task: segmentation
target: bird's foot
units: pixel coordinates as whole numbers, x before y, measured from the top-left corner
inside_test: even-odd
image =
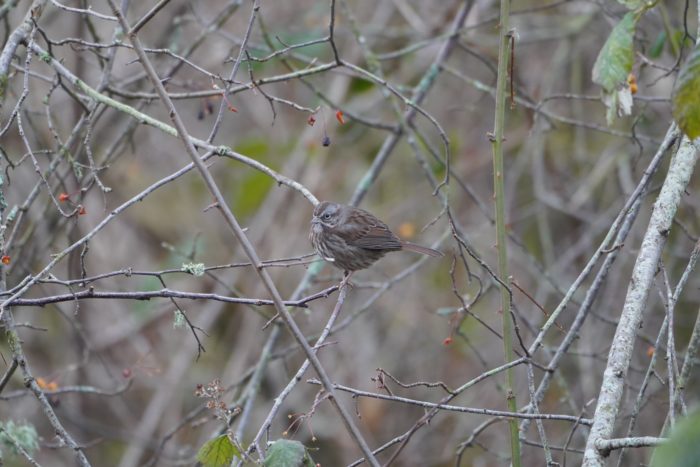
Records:
[[[351,275],[352,277],[353,272],[350,272],[346,271],[343,278],[340,283],[339,286],[339,290],[342,290],[344,287],[349,286],[352,288],[354,287],[353,283],[350,281]]]

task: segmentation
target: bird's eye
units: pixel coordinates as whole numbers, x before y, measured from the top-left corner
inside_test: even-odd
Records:
[[[323,214],[322,218],[326,220],[329,220],[331,218],[331,214],[330,213],[327,213]]]

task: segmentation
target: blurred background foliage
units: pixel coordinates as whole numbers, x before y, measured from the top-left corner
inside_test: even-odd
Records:
[[[611,30],[628,10],[614,0],[514,1],[511,23],[515,29],[514,106],[507,110],[505,173],[512,276],[525,293],[515,292],[515,307],[527,343],[554,308],[594,251],[650,161],[672,120],[670,98],[679,61],[689,53],[697,17],[693,3],[660,1],[638,21],[633,72],[639,87],[631,114],[608,125],[599,87],[591,81],[593,64]],[[197,385],[220,379],[227,404],[241,399],[270,331],[261,327],[273,314],[272,308],[199,301],[177,300],[199,332],[205,351],[200,357],[190,328],[173,328],[175,307],[168,299],[148,300],[92,300],[13,309],[23,343],[33,374],[59,386],[90,385],[114,395],[71,393],[51,396],[56,412],[96,465],[172,465],[193,462],[198,449],[222,427],[206,408],[180,426],[185,416],[206,402],[194,395]],[[428,245],[439,241],[446,257],[426,262],[374,299],[377,289],[419,260],[408,253],[391,255],[356,277],[340,321],[352,319],[319,354],[335,382],[377,392],[376,369],[381,367],[403,382],[442,381],[451,389],[503,363],[501,341],[483,325],[500,330],[499,296],[486,271],[470,258],[467,265],[484,287],[468,318],[455,310],[479,294],[479,282],[466,272],[428,175],[439,181],[446,175],[439,132],[427,119],[418,116],[415,129],[424,139],[413,146],[403,136],[361,203],[407,239]],[[24,128],[42,170],[62,158],[49,183],[55,195],[70,193],[71,203],[85,205],[86,215],[62,217],[44,190],[26,208],[6,268],[8,288],[42,269],[56,254],[94,228],[113,208],[189,162],[180,142],[109,107],[94,122],[88,144],[103,169],[98,172],[108,194],[91,184],[83,131],[65,156],[55,135],[67,141],[84,108],[61,86],[52,92],[53,69],[35,56],[23,111]],[[406,106],[378,85],[344,67],[249,89],[228,97],[236,112],[225,110],[215,141],[304,184],[321,200],[349,201],[390,133],[353,117],[393,126]],[[449,136],[453,176],[448,191],[450,206],[476,252],[495,270],[491,147],[488,134],[493,128],[498,1],[474,0],[458,41],[422,106]],[[193,262],[211,266],[248,261],[219,215],[200,177],[193,171],[157,190],[121,214],[92,239],[83,260],[88,276],[123,270],[160,271]],[[381,75],[406,96],[420,83],[440,49],[462,1],[338,0],[336,40],[342,59]],[[539,410],[590,417],[631,270],[655,198],[667,166],[665,161],[645,198],[640,215],[574,347],[565,358]],[[262,259],[296,258],[312,251],[307,238],[312,207],[306,199],[260,172],[230,159],[212,158],[207,163]],[[146,47],[167,48],[217,76],[229,76],[249,18],[250,2],[173,0],[138,33]],[[450,467],[461,444],[475,435],[461,456],[460,466],[502,465],[508,452],[505,424],[497,422],[481,430],[487,417],[443,412],[416,433],[394,465]],[[310,410],[318,387],[301,382],[285,403],[270,429],[270,440],[286,435],[312,449],[313,460],[325,466],[347,465],[360,456],[328,404],[321,404],[310,420],[288,431],[292,419]],[[327,35],[330,3],[313,0],[262,3],[247,52],[260,59],[277,50]],[[182,272],[151,276],[120,274],[95,283],[96,290],[144,291],[164,288],[267,299],[252,269],[226,268],[197,277]],[[54,433],[17,373],[0,396],[0,423],[31,423],[40,435],[40,449],[33,454],[42,465],[73,465],[72,453],[57,448]],[[305,359],[284,331],[264,372],[241,444],[247,446],[283,387]],[[422,408],[348,395],[341,401],[361,414],[359,424],[373,447],[405,432],[425,413]],[[167,123],[168,115],[157,99],[141,99],[133,94],[153,92],[132,50],[119,48],[106,94]],[[39,24],[48,38],[110,43],[115,23],[68,12],[49,2]],[[333,61],[328,43],[291,50],[267,61],[243,62],[235,79],[244,84]],[[22,206],[38,179],[16,127],[1,137],[8,206]],[[670,236],[662,264],[675,285],[700,232],[695,179]],[[665,312],[658,294],[651,294],[629,378],[630,393],[622,413],[629,413]],[[659,436],[667,410],[666,363],[660,358],[634,433]],[[211,90],[214,79],[164,53],[151,56],[172,94]],[[50,53],[93,88],[102,77],[103,51],[54,43]],[[206,139],[216,119],[220,97],[177,99],[175,104],[192,136]],[[545,421],[557,461],[579,463],[587,429],[560,422]],[[698,277],[694,275],[677,305],[675,329],[678,349],[685,349],[698,312]],[[505,409],[501,376],[484,381],[457,398],[456,405]],[[320,332],[338,296],[332,295],[294,312],[298,323],[309,336]],[[6,123],[22,92],[25,48],[20,47],[0,115]],[[269,269],[284,298],[291,296],[309,265]],[[4,1],[1,30],[4,38],[20,23],[30,3]],[[542,465],[542,451],[534,424],[525,435],[523,465]],[[436,401],[445,394],[436,388],[390,386],[396,395]],[[61,280],[81,278],[80,250],[52,271]],[[337,282],[340,273],[326,266],[305,292],[313,293]],[[66,286],[44,283],[29,290],[28,298],[67,292]],[[627,451],[623,466],[650,462],[651,448]],[[132,24],[152,7],[154,2],[130,2],[127,16]],[[516,396],[521,407],[527,401],[527,373],[518,367]],[[697,403],[698,376],[694,371],[684,390],[688,407]],[[566,331],[585,292],[583,288],[558,323]],[[105,2],[63,1],[68,6],[110,13]],[[555,328],[546,339],[545,357],[561,342],[564,332]],[[276,101],[273,112],[262,91],[316,112],[310,113]],[[0,340],[0,374],[11,354],[6,340]],[[18,456],[7,465],[25,465]],[[370,54],[359,45],[358,32]]]

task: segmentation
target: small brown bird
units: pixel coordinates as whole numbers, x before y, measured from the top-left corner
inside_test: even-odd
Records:
[[[388,252],[402,250],[406,250],[431,256],[438,257],[443,255],[441,251],[402,241],[380,220],[368,211],[347,205],[325,201],[318,204],[314,210],[309,238],[316,252],[325,260],[348,273],[369,267]]]

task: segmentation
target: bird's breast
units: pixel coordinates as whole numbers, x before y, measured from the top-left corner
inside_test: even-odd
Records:
[[[312,223],[311,227],[311,231],[315,234],[321,234],[323,231],[323,225],[320,223]]]

